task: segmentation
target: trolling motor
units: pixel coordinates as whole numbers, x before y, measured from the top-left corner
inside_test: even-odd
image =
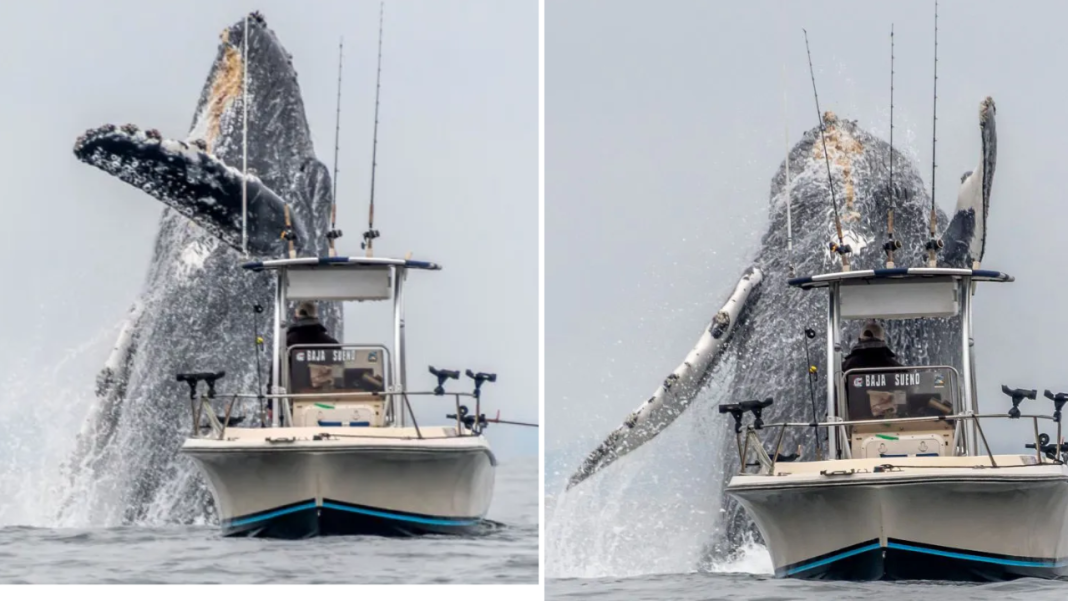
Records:
[[[429,366],[429,372],[438,378],[438,384],[433,393],[438,396],[442,396],[445,394],[444,383],[449,379],[458,379],[460,374],[459,370],[440,370],[436,369],[432,366]]]
[[[1036,399],[1037,395],[1037,390],[1014,389],[1009,389],[1006,385],[1002,385],[1002,392],[1011,397],[1013,405],[1008,414],[1011,419],[1015,419],[1019,418],[1021,414],[1018,408],[1023,399]]]

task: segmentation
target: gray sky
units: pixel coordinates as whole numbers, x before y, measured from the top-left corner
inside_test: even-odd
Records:
[[[889,131],[889,30],[895,23],[895,145],[912,154],[930,187],[932,95],[933,2],[749,2],[548,0],[546,10],[546,490],[556,489],[582,459],[681,362],[740,275],[766,227],[770,180],[785,155],[784,126],[789,125],[791,147],[817,122],[801,28],[808,30],[821,105],[887,139]],[[1015,275],[1015,284],[981,286],[974,306],[980,408],[999,413],[1010,406],[999,385],[1068,391],[1061,339],[1068,322],[1062,296],[1066,291],[1061,228],[1068,215],[1058,177],[1068,156],[1063,139],[1068,123],[1063,106],[1068,86],[1055,67],[1068,61],[1062,25],[1068,15],[1064,3],[943,0],[939,8],[938,203],[947,212],[954,208],[961,173],[975,168],[979,157],[978,106],[987,94],[996,101],[999,142],[984,266]],[[1002,425],[987,430],[997,451],[1022,451],[1030,430]],[[789,111],[783,122],[783,64]],[[690,429],[674,429],[663,436],[691,435]],[[1041,399],[1034,408],[1051,412],[1051,403]],[[626,460],[608,469],[626,469]]]
[[[257,8],[293,56],[319,158],[330,167],[333,159],[338,37],[345,36],[339,211],[342,251],[359,254],[360,234],[366,227],[377,33],[378,1],[141,2],[112,0],[105,2],[0,2],[0,76],[5,92],[0,100],[0,173],[8,282],[15,282],[0,299],[0,312],[8,316],[0,359],[0,381],[10,384],[0,395],[0,414],[10,410],[28,378],[38,377],[71,349],[84,346],[73,359],[79,378],[68,381],[75,396],[47,401],[84,411],[120,321],[142,287],[163,204],[130,186],[74,159],[73,141],[85,130],[111,122],[159,129],[166,137],[184,138],[216,52],[220,30]],[[538,79],[538,29],[536,1],[459,0],[451,2],[386,2],[376,201],[377,256],[413,254],[443,264],[443,272],[412,274],[408,291],[409,384],[430,387],[433,383],[425,365],[498,372],[501,380],[486,393],[487,413],[518,420],[538,421]],[[537,430],[499,427],[489,429],[490,442],[501,457],[537,454]],[[364,314],[349,310],[347,339],[391,341],[389,324],[368,324]],[[451,408],[441,400],[416,408],[426,422],[442,422]]]

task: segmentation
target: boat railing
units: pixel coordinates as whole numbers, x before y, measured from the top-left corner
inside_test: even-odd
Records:
[[[225,374],[221,372],[214,374],[180,374],[177,379],[189,383],[192,421],[192,437],[222,440],[228,427],[244,421],[244,417],[232,418],[234,408],[252,399],[260,403],[259,411],[260,423],[267,423],[267,401],[276,399],[281,400],[288,424],[292,424],[291,401],[302,399],[380,399],[384,397],[401,397],[409,412],[418,439],[424,438],[411,406],[409,397],[429,396],[452,396],[456,413],[447,414],[446,418],[455,420],[457,436],[479,436],[488,421],[481,412],[480,389],[473,392],[445,392],[442,387],[429,391],[413,391],[399,390],[316,393],[290,393],[282,392],[277,394],[237,393],[217,395],[214,386],[216,381]],[[230,401],[226,403],[225,412],[221,420],[212,402],[221,397]],[[475,399],[475,413],[471,416],[466,405],[462,403],[462,399]],[[197,384],[200,380],[208,383],[207,391],[197,394]],[[200,434],[207,429],[207,435]]]
[[[727,405],[720,405],[720,413],[729,413],[735,419],[735,431],[740,463],[740,472],[745,474],[748,467],[760,467],[758,474],[773,475],[777,464],[781,461],[793,462],[800,459],[801,452],[791,455],[781,453],[785,431],[790,428],[809,430],[818,438],[821,430],[842,429],[852,426],[886,425],[924,423],[974,423],[992,468],[999,467],[983,431],[981,424],[982,420],[1005,419],[1013,420],[1028,419],[1033,423],[1034,442],[1024,445],[1029,449],[1034,448],[1037,464],[1068,464],[1068,446],[1063,439],[1061,425],[1061,408],[1068,399],[1068,394],[1054,395],[1046,390],[1046,397],[1054,401],[1056,409],[1053,415],[1033,414],[1021,414],[1018,408],[1019,402],[1025,398],[1035,399],[1035,391],[1011,390],[1003,386],[1003,392],[1013,397],[1013,408],[1007,413],[976,414],[969,411],[948,415],[856,420],[837,420],[822,422],[791,422],[763,423],[761,412],[772,404],[772,399]],[[773,454],[768,453],[758,435],[759,430],[776,430],[775,437],[776,441]],[[1048,435],[1039,431],[1039,420],[1050,421],[1057,424],[1057,437],[1055,443],[1050,443]],[[743,419],[746,412],[754,414],[754,421],[743,426]],[[747,463],[751,451],[756,454],[757,464]]]

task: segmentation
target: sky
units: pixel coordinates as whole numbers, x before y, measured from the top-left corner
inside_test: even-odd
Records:
[[[792,147],[804,131],[818,125],[802,30],[808,31],[820,105],[887,139],[889,134],[890,28],[895,30],[894,144],[914,159],[927,187],[931,187],[934,2],[846,1],[752,2],[548,0],[546,8],[545,74],[545,215],[546,490],[557,489],[589,453],[679,365],[737,281],[766,229],[771,178],[784,158],[786,130]],[[951,215],[962,172],[976,168],[979,158],[978,108],[988,94],[996,101],[999,145],[983,267],[1013,274],[1015,284],[980,286],[974,305],[979,409],[999,413],[1011,406],[1000,386],[1068,391],[1061,339],[1068,323],[1063,301],[1067,271],[1061,233],[1068,211],[1059,177],[1068,158],[1068,114],[1062,109],[1068,85],[1053,67],[1068,62],[1062,24],[1068,16],[1064,3],[943,0],[939,3],[937,203]],[[1001,422],[984,427],[996,452],[1023,452],[1031,424]],[[1039,399],[1032,408],[1049,414],[1053,404]],[[691,436],[693,431],[676,428],[660,436]],[[608,469],[626,470],[626,459]]]
[[[76,410],[67,422],[76,431],[126,311],[142,290],[163,205],[140,191],[76,160],[71,150],[79,134],[108,122],[159,129],[165,137],[184,138],[217,50],[219,32],[257,8],[293,57],[318,158],[333,167],[339,38],[344,36],[338,225],[346,234],[339,242],[340,251],[359,254],[360,234],[367,226],[379,2],[317,0],[313,6],[280,0],[159,2],[124,0],[86,3],[47,1],[0,4],[0,132],[0,187],[5,235],[7,293],[0,296],[0,312],[8,316],[0,356],[0,381],[22,390],[62,358],[80,377],[68,380],[71,398],[48,400]],[[538,9],[536,1],[465,0],[453,2],[387,2],[385,8],[375,225],[382,235],[375,243],[376,256],[405,256],[439,262],[443,271],[411,274],[406,292],[409,387],[426,391],[434,384],[426,365],[499,373],[499,383],[486,386],[485,413],[528,423],[538,421]],[[500,459],[538,454],[537,429],[496,426],[486,432]],[[347,312],[347,340],[392,342],[390,322],[374,323],[385,315]],[[452,407],[437,399],[415,407],[423,423],[441,423]],[[469,380],[453,387],[469,390]]]

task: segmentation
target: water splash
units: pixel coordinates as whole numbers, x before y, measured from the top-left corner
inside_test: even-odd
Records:
[[[63,476],[63,468],[75,446],[77,435],[86,415],[95,399],[91,383],[117,335],[121,322],[111,327],[104,328],[83,343],[64,351],[59,358],[42,343],[27,348],[8,364],[9,370],[0,387],[0,526],[58,527],[56,517],[60,502],[71,491]]]
[[[747,535],[731,556],[723,559],[711,561],[707,567],[707,571],[715,573],[731,574],[774,575],[773,563],[769,552],[765,546],[755,541],[752,537]]]
[[[690,409],[677,420],[671,430],[623,459],[626,469],[605,470],[571,491],[546,499],[546,575],[553,578],[628,577],[651,574],[692,572],[703,561],[709,532],[713,531],[719,518],[723,460],[719,457],[724,428],[715,408],[733,375],[734,363],[728,360],[723,363]],[[566,481],[562,479],[557,485],[561,491]]]

